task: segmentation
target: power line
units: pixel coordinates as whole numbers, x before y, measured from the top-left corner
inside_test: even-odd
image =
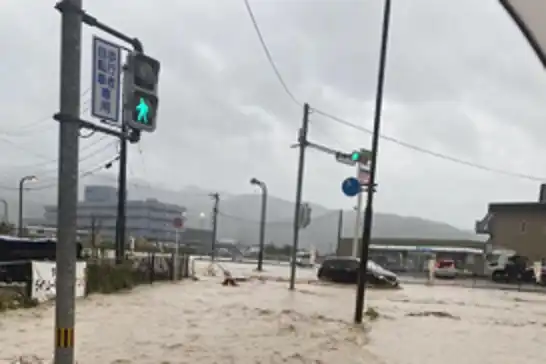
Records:
[[[397,144],[403,147],[417,152],[462,165],[485,171],[499,174],[522,179],[541,182],[546,181],[546,177],[541,177],[503,170],[476,163],[418,146],[384,134],[379,134],[381,139]],[[288,87],[277,67],[265,42],[248,0],[244,0],[247,11],[268,61],[281,85],[291,100],[301,106],[302,105],[295,97]],[[370,134],[372,134],[372,130],[359,126],[348,121],[335,116],[313,107],[312,111],[342,125]]]
[[[79,163],[92,158],[96,156],[100,153],[107,150],[108,148],[116,143],[116,141],[111,141],[113,142],[108,143],[101,148],[97,150],[95,150],[90,153],[79,159]],[[41,170],[40,176],[46,176],[50,173],[54,172],[58,169],[47,169]],[[0,189],[5,190],[18,190],[18,188],[5,186],[0,185]],[[88,145],[86,149],[88,149],[93,146],[98,144],[102,140],[109,136],[102,136],[95,144]],[[28,190],[38,190],[46,188],[39,187],[33,188],[29,186]],[[117,156],[109,162],[103,165],[106,166],[119,158],[119,156]],[[82,176],[87,176],[88,171],[82,173]],[[56,179],[56,177],[45,178],[46,181],[50,179]],[[50,186],[56,185],[56,181],[55,183]],[[104,168],[109,168],[108,166]],[[53,162],[57,162],[56,160]]]
[[[113,146],[116,142],[117,141],[112,141],[99,148],[97,148],[97,149],[90,152],[79,159],[79,163],[81,164],[83,162],[93,158],[102,153],[108,150],[109,147]],[[35,171],[37,172],[35,173],[40,175],[38,176],[42,176],[47,175],[51,173],[57,173],[58,169],[57,167],[52,167],[54,168],[49,168]]]
[[[18,170],[21,169],[29,169],[47,166],[58,163],[58,158],[52,158],[40,163],[36,163],[25,165],[21,165],[10,167]],[[115,144],[115,141],[108,143],[97,149],[90,152],[79,159],[80,162],[87,160],[95,156],[114,144]],[[88,150],[99,144],[102,141],[108,138],[110,136],[106,135],[93,142],[81,148],[80,153]]]
[[[91,169],[85,171],[79,174],[79,178],[82,179],[95,174],[102,170],[110,168],[112,164],[119,159],[119,155],[112,158]],[[49,189],[58,185],[57,181],[51,183],[40,186],[34,187],[25,187],[24,189],[27,191],[36,191]],[[17,191],[20,189],[14,187],[0,186],[0,189],[7,190]]]
[[[248,0],[244,0],[245,6],[254,28],[262,47],[267,59],[273,70],[278,80],[281,84],[285,91],[295,104],[296,103],[299,107],[301,104],[295,97],[288,87],[276,65],[264,39],[261,32],[251,7]]]
[[[4,134],[5,135],[0,135],[0,141],[2,141],[10,145],[15,148],[34,156],[35,157],[41,159],[45,159],[47,162],[48,158],[43,155],[30,150],[19,145],[19,144],[8,139],[4,136],[9,136],[13,137],[18,135],[13,135],[13,132],[5,132],[0,131],[0,134]],[[43,119],[37,122],[31,123],[32,124],[27,124],[27,126],[33,125],[41,123],[45,121],[51,120],[51,116],[50,118]],[[84,108],[83,112],[85,112],[89,109],[89,105]],[[84,93],[82,94],[84,94],[88,91],[84,91]],[[50,159],[49,159],[50,162],[52,160]],[[18,131],[21,132],[21,130]]]
[[[51,116],[41,118],[36,121],[28,123],[29,124],[18,125],[18,130],[12,131],[0,130],[0,133],[6,136],[20,136],[25,133],[28,129],[32,129],[36,126],[48,121],[52,120]],[[86,106],[82,112],[85,113],[89,108],[90,99],[84,102]],[[81,94],[81,97],[84,97],[91,89],[91,87],[87,87]]]
[[[380,134],[381,139],[394,143],[406,148],[444,160],[478,169],[485,171],[504,175],[524,179],[535,181],[546,181],[546,177],[540,177],[503,170],[472,162],[445,154],[414,145],[393,137],[384,134]],[[316,113],[326,117],[338,123],[369,134],[372,134],[372,130],[362,127],[325,112],[318,109],[313,109]]]

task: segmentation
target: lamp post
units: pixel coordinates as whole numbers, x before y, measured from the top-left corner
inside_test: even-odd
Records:
[[[20,179],[19,186],[19,206],[18,227],[18,236],[21,237],[23,236],[23,197],[24,183],[28,181],[30,182],[32,181],[36,181],[37,177],[33,175],[28,175],[30,176],[24,176],[24,177]]]
[[[199,227],[202,231],[203,230],[205,226],[204,227],[206,216],[207,215],[203,212],[202,211],[199,215]]]
[[[3,222],[8,223],[9,223],[9,209],[7,200],[3,199],[0,199],[0,202],[3,203],[4,207]]]
[[[267,187],[265,183],[255,178],[250,179],[250,184],[255,185],[260,187],[262,191],[262,204],[261,208],[260,229],[258,263],[257,270],[262,272],[263,266],[264,249],[265,239],[265,224],[266,220],[267,200]]]

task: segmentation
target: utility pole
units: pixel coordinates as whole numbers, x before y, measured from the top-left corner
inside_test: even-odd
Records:
[[[343,232],[343,209],[340,209],[339,212],[338,223],[337,242],[336,255],[339,255],[339,249],[340,249]]]
[[[96,218],[93,214],[91,217],[91,244],[92,248],[95,248],[96,244]]]
[[[379,64],[377,88],[376,93],[374,122],[372,140],[372,145],[370,163],[370,171],[367,192],[367,203],[365,209],[363,228],[359,275],[356,298],[354,322],[358,324],[362,322],[365,299],[365,290],[369,252],[373,215],[373,199],[375,191],[375,181],[377,166],[378,145],[379,139],[381,120],[384,82],[388,40],[391,5],[391,0],[385,0],[382,29],[381,43]]]
[[[116,223],[115,250],[116,264],[120,264],[124,261],[125,253],[126,220],[126,203],[127,181],[127,140],[121,137],[120,142],[120,152],[118,180],[118,201]],[[121,125],[122,133],[127,134],[128,129],[123,116]]]
[[[80,125],[76,122],[61,122],[59,130],[58,196],[58,211],[57,224],[58,228],[56,250],[56,267],[57,271],[56,284],[55,325],[55,341],[54,364],[74,364],[74,350],[76,258],[76,240],[79,156],[79,141]],[[60,76],[60,113],[75,119],[80,119],[80,91],[82,12],[82,0],[64,0],[56,4],[56,9],[62,13]]]
[[[94,214],[91,217],[91,241],[90,241],[92,249],[92,258],[98,258],[97,235],[98,231],[96,218]]]
[[[290,290],[294,290],[295,286],[296,264],[296,257],[298,249],[300,222],[300,214],[302,195],[305,160],[305,153],[308,142],[307,138],[308,132],[310,107],[309,104],[305,103],[303,113],[302,127],[299,131],[299,135],[298,139],[299,145],[299,156],[297,178],[296,194],[294,218],[293,231],[293,242],[291,262]]]
[[[1,220],[7,224],[9,224],[9,205],[6,199],[0,198],[0,203],[3,203],[4,207],[3,220]]]
[[[215,261],[215,252],[217,236],[217,219],[219,202],[220,198],[218,193],[213,193],[209,195],[214,201],[214,203],[212,213],[212,220],[213,228],[211,249],[212,247],[211,256],[211,261]]]

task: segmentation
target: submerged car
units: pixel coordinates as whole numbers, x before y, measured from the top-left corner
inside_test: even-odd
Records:
[[[324,260],[318,271],[317,277],[318,275],[319,280],[325,280],[340,283],[347,283],[356,284],[358,280],[358,275],[360,264],[360,260],[353,257],[332,257]],[[394,273],[384,268],[369,259],[367,265],[367,282],[372,285],[397,287],[399,284],[398,276]]]

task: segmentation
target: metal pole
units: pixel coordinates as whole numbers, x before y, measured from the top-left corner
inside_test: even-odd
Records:
[[[215,194],[211,194],[211,196],[214,200],[212,219],[213,219],[213,227],[212,242],[211,246],[212,250],[211,255],[211,261],[215,261],[215,252],[217,236],[217,218],[218,212],[219,198],[219,194],[217,193],[213,193]]]
[[[378,79],[376,94],[374,122],[371,153],[369,182],[363,227],[361,257],[354,318],[355,323],[362,323],[365,295],[365,291],[367,267],[371,234],[373,213],[373,198],[375,191],[375,181],[377,165],[378,145],[381,119],[383,92],[387,51],[389,27],[391,4],[391,0],[385,0],[383,21],[379,64]]]
[[[118,206],[117,206],[115,246],[116,264],[120,264],[124,261],[125,253],[126,225],[126,210],[127,174],[127,142],[126,138],[120,138],[120,150],[118,180]],[[121,129],[123,136],[128,132],[128,128],[125,119],[124,115],[122,115]],[[124,67],[124,77],[127,77],[127,67]]]
[[[177,226],[175,229],[175,250],[173,266],[174,272],[173,276],[174,280],[178,280],[179,276],[179,230],[180,230]]]
[[[18,237],[23,237],[23,193],[24,183],[26,179],[26,177],[24,177],[20,179],[19,184],[19,190],[18,201],[19,205],[18,218]]]
[[[357,197],[356,214],[352,247],[352,256],[356,258],[358,255],[359,240],[361,228],[362,210],[362,201],[363,203],[362,193],[359,193]],[[356,176],[358,180],[360,180],[359,175],[360,173],[361,163],[357,162],[356,165]]]
[[[3,199],[0,199],[0,202],[2,202],[4,206],[4,213],[3,220],[5,223],[9,223],[9,206],[7,200]]]
[[[76,271],[76,245],[77,207],[78,191],[79,127],[78,123],[68,122],[61,122],[59,136],[58,193],[58,241],[56,245],[56,264],[57,274],[55,314],[55,343],[54,364],[74,364],[75,289]],[[60,112],[74,118],[79,118],[80,110],[81,33],[82,29],[81,18],[82,0],[64,0],[56,6],[62,14],[60,78]]]
[[[293,247],[292,247],[290,284],[289,289],[294,290],[295,286],[296,264],[296,258],[298,247],[299,234],[300,212],[302,196],[303,181],[305,160],[305,149],[307,146],[307,141],[310,106],[306,102],[304,105],[304,112],[302,126],[299,132],[299,157],[297,177],[296,195],[293,231]]]
[[[341,242],[343,233],[343,209],[339,209],[338,227],[337,240],[336,255],[339,255],[340,251]]]
[[[261,208],[260,231],[260,237],[259,246],[258,263],[257,270],[261,272],[263,269],[264,250],[265,246],[265,232],[266,220],[267,198],[268,194],[266,185],[264,182],[260,182],[260,186],[262,190],[262,204]]]

